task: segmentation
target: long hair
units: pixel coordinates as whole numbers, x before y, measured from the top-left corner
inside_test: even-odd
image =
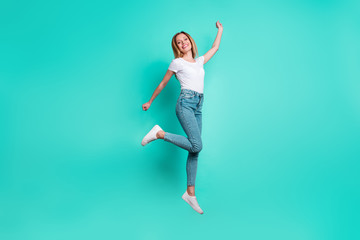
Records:
[[[175,58],[182,57],[183,57],[183,54],[178,47],[176,43],[176,37],[180,34],[182,33],[186,35],[190,41],[191,43],[192,48],[191,49],[192,53],[192,57],[195,58],[198,54],[197,46],[196,46],[195,42],[191,36],[187,33],[183,31],[182,31],[175,34],[172,39],[172,47],[174,55]]]

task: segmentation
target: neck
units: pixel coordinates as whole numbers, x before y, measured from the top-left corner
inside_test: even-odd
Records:
[[[189,52],[188,50],[185,54],[184,53],[182,58],[187,59],[193,59],[191,50]]]

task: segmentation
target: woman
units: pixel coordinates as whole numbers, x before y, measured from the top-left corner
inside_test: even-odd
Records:
[[[210,60],[219,48],[220,43],[223,30],[222,24],[217,20],[216,25],[218,32],[212,48],[204,55],[194,59],[197,54],[197,48],[195,43],[191,36],[183,31],[175,34],[172,39],[172,46],[175,58],[172,61],[162,81],[155,90],[150,100],[146,103],[142,105],[143,110],[148,110],[153,101],[166,85],[171,77],[175,73],[176,78],[180,81],[181,89],[180,95],[177,101],[176,110],[176,114],[180,123],[188,137],[166,132],[159,125],[155,125],[143,139],[141,143],[144,146],[150,142],[157,139],[163,139],[168,142],[172,143],[188,151],[189,151],[186,165],[187,177],[187,189],[182,197],[193,209],[203,215],[203,212],[199,205],[195,196],[195,181],[197,168],[198,156],[202,148],[201,132],[202,126],[202,107],[204,99],[203,89],[204,87],[204,73],[203,65]]]

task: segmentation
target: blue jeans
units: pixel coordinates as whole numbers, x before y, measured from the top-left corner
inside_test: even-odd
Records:
[[[194,186],[196,177],[198,157],[199,153],[202,149],[201,131],[202,127],[202,108],[204,97],[203,93],[199,93],[195,91],[187,89],[182,89],[176,105],[176,113],[177,117],[187,136],[188,137],[167,132],[165,132],[164,140],[182,148],[189,151],[186,165],[187,179],[187,186]]]

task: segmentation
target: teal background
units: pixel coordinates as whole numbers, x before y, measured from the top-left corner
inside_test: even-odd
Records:
[[[305,1],[164,1],[2,1],[0,7],[0,239],[37,239],[270,239],[283,240],[359,239],[360,160],[360,1]],[[195,39],[200,56],[210,49],[217,34],[216,20],[223,24],[224,30],[219,52],[205,65],[205,99],[203,111],[203,150],[200,155],[196,183],[196,195],[205,215],[196,214],[181,198],[186,186],[186,151],[161,140],[142,147],[139,142],[155,123],[170,132],[184,134],[175,114],[175,105],[181,87],[174,76],[146,113],[141,109],[162,79],[172,59],[171,38],[177,31],[185,30]]]

